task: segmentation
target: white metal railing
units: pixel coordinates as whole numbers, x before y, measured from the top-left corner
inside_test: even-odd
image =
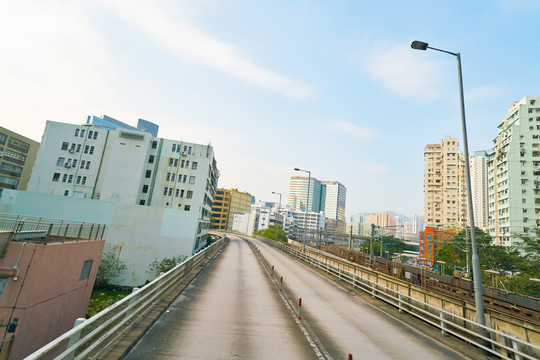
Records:
[[[226,237],[222,237],[212,245],[202,250],[146,285],[139,289],[134,288],[134,292],[78,325],[25,358],[25,360],[44,359],[88,359],[98,358],[100,354],[106,350],[108,346],[121,336],[155,307],[159,299],[167,295],[181,279],[200,264],[205,258],[215,250],[223,245]]]
[[[496,330],[427,303],[415,298],[399,292],[396,288],[391,288],[379,283],[374,282],[367,278],[358,275],[313,255],[308,252],[304,253],[291,246],[278,243],[277,247],[310,264],[348,283],[354,287],[369,293],[372,297],[380,299],[398,308],[400,312],[406,312],[440,329],[443,334],[450,334],[476,346],[503,359],[524,359],[535,360],[540,357],[540,346],[528,342],[499,330]]]

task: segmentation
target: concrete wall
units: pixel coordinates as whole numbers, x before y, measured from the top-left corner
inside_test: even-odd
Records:
[[[104,236],[108,244],[116,247],[119,254],[119,259],[127,265],[128,270],[116,279],[115,283],[126,286],[137,286],[154,277],[148,273],[149,266],[153,261],[180,255],[190,256],[204,246],[206,242],[201,242],[196,246],[197,225],[198,211],[185,211],[115,203],[101,200],[84,199],[10,190],[4,190],[0,197],[0,213],[8,213],[104,224],[108,227]]]
[[[85,315],[99,264],[101,254],[105,240],[93,240],[67,243],[55,243],[46,245],[16,242],[10,244],[5,257],[0,260],[0,279],[6,279],[5,288],[0,298],[0,331],[3,339],[15,335],[9,359],[21,359],[72,328],[76,319]],[[88,278],[79,281],[83,264],[86,260],[92,260],[92,265]],[[8,333],[9,324],[17,324],[14,333]],[[18,272],[13,268],[16,264]]]

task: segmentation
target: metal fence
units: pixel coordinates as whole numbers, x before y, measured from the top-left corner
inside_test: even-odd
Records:
[[[312,255],[309,251],[305,253],[291,246],[278,243],[276,246],[301,260],[314,266],[348,283],[354,287],[369,293],[372,297],[380,299],[398,308],[400,312],[406,312],[440,329],[443,334],[457,337],[503,359],[525,359],[534,360],[540,358],[540,346],[523,340],[499,330],[492,329],[460,316],[400,292],[395,288],[374,282],[355,273],[334,265],[320,257]],[[316,251],[314,248],[309,250]]]
[[[76,326],[61,336],[25,358],[26,360],[43,359],[96,359],[129,330],[135,326],[150,312],[155,308],[158,300],[170,294],[178,283],[204,260],[208,256],[224,244],[226,237],[222,238],[157,278],[140,289],[135,288],[133,293]]]
[[[85,240],[100,239],[104,238],[106,229],[106,225],[47,218],[26,216],[7,214],[0,214],[0,230],[13,231],[11,241],[38,241],[43,243]]]

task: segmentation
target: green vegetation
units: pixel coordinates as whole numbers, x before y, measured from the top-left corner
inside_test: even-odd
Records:
[[[408,245],[401,239],[395,238],[392,236],[386,236],[381,238],[380,237],[376,237],[373,242],[373,250],[374,254],[378,256],[381,252],[381,239],[383,244],[383,257],[386,250],[390,254],[397,253],[401,253],[405,250],[415,250],[415,247]],[[360,251],[366,253],[370,253],[370,241],[368,240],[360,245]]]
[[[531,236],[518,236],[523,240],[512,247],[492,245],[490,236],[477,228],[476,233],[477,245],[482,274],[482,280],[484,284],[492,284],[495,275],[498,286],[510,291],[538,297],[540,293],[540,283],[530,280],[530,278],[540,278],[540,231]],[[466,267],[467,248],[465,231],[459,231],[451,240],[438,250],[435,257],[435,261],[445,261],[444,273],[451,275],[455,267]],[[500,274],[486,273],[485,270],[495,271]]]
[[[86,318],[89,318],[95,315],[99,312],[105,309],[131,293],[133,291],[129,288],[117,288],[107,287],[109,288],[95,289],[93,290],[92,295],[87,308]]]
[[[102,254],[95,281],[94,288],[105,288],[110,286],[110,281],[123,272],[128,268],[123,261],[119,260],[119,257],[121,249],[120,247],[106,244]]]
[[[164,258],[159,261],[156,260],[150,264],[149,269],[147,272],[154,276],[158,276],[162,273],[164,273],[170,270],[179,264],[187,259],[187,256],[179,255],[180,256],[169,258]]]
[[[287,236],[285,232],[281,226],[271,225],[270,226],[270,227],[266,229],[260,230],[253,233],[255,235],[263,236],[263,237],[275,240],[276,238],[276,229],[277,227],[278,237],[278,241],[288,242]]]

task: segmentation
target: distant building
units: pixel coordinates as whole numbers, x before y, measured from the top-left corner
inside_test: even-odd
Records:
[[[452,234],[438,229],[434,227],[429,227],[427,225],[424,231],[420,231],[419,240],[419,260],[420,264],[435,266],[435,256],[437,252],[445,243],[449,241]]]
[[[523,234],[529,235],[540,226],[540,96],[527,96],[509,106],[507,115],[501,120],[498,126],[498,135],[493,141],[493,146],[489,154],[488,167],[488,189],[489,233],[497,245],[511,246],[520,239],[515,235]]]
[[[321,205],[321,182],[317,179],[313,177],[291,176],[290,183],[288,205],[293,209],[300,211],[311,211],[320,212],[318,211],[323,211]],[[308,187],[309,189],[309,203],[308,200]]]
[[[466,216],[463,211],[463,184],[462,180],[464,172],[458,152],[458,141],[455,137],[443,138],[439,144],[430,144],[425,147],[424,158],[425,163],[424,178],[424,219],[426,226],[436,227],[443,226],[454,226],[463,227],[466,223]]]
[[[380,213],[378,214],[371,214],[369,222],[370,224],[374,224],[384,229],[386,236],[390,236],[397,237],[397,233],[396,232],[398,228],[396,219],[392,215],[388,213]]]
[[[251,210],[252,196],[246,192],[240,192],[237,188],[229,189],[225,189],[221,188],[216,190],[215,199],[212,208],[211,228],[222,231],[233,231],[233,222],[235,214],[242,214],[249,213]]]
[[[350,232],[352,227],[352,235],[368,236],[370,235],[371,227],[369,221],[370,215],[357,215],[349,216],[347,226],[347,232]]]
[[[26,190],[27,186],[39,146],[39,142],[30,139],[0,126],[0,188]]]
[[[344,185],[337,181],[319,181],[318,179],[311,177],[292,176],[290,182],[289,197],[288,204],[291,209],[298,211],[306,211],[317,213],[324,212],[327,219],[326,224],[327,231],[344,233],[347,231],[346,226],[345,212],[346,202],[346,189]]]
[[[0,331],[3,335],[0,356],[4,359],[21,359],[73,328],[76,319],[85,317],[105,241],[97,224],[85,224],[38,218],[34,219],[27,216],[7,217],[3,214],[0,218],[0,252],[4,253],[0,261]]]
[[[327,219],[327,230],[343,233],[347,232],[345,218],[346,196],[346,189],[344,185],[337,181],[323,181],[321,184],[321,191],[323,195],[321,198],[321,206],[320,211],[324,211]]]
[[[486,231],[488,227],[488,196],[487,175],[488,173],[487,168],[488,154],[484,149],[480,151],[475,151],[474,154],[470,159],[471,192],[472,192],[474,219],[475,227],[479,228]]]
[[[424,228],[423,216],[414,215],[413,214],[409,221],[404,223],[404,239],[407,240],[414,240],[418,239],[418,235]]]

